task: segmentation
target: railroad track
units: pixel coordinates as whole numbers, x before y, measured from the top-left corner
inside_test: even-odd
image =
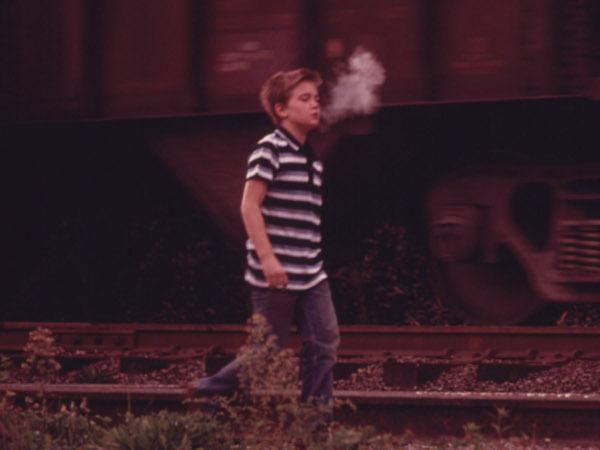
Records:
[[[404,327],[382,326],[343,326],[338,362],[334,369],[334,378],[345,379],[362,367],[375,363],[383,363],[383,382],[393,389],[418,389],[454,365],[477,364],[479,378],[497,382],[514,381],[535,371],[563,364],[574,359],[600,360],[600,329],[544,327]],[[79,370],[87,365],[109,357],[118,360],[119,370],[125,374],[142,374],[167,368],[172,364],[185,363],[192,359],[203,359],[207,373],[212,374],[231,360],[246,338],[246,327],[241,325],[173,325],[139,324],[39,323],[5,323],[0,324],[0,353],[12,354],[14,360],[22,359],[29,332],[39,327],[51,329],[57,341],[66,351],[59,359],[65,371]],[[300,339],[294,328],[290,345],[299,346]]]
[[[372,425],[380,432],[389,432],[401,434],[410,429],[416,437],[460,436],[464,434],[464,425],[471,422],[479,425],[484,433],[493,436],[499,408],[507,409],[510,416],[504,420],[514,429],[535,439],[600,441],[600,394],[482,393],[465,392],[375,391],[367,392],[338,390],[333,393],[336,398],[352,402],[357,409],[342,408],[336,412],[336,420],[351,425]],[[115,414],[128,411],[139,414],[167,408],[182,411],[193,409],[196,405],[192,402],[184,402],[186,397],[184,388],[172,385],[157,385],[45,384],[0,384],[0,391],[12,391],[19,397],[30,396],[35,398],[42,390],[46,398],[66,401],[86,399],[90,408],[95,412]]]
[[[498,382],[513,381],[534,371],[561,364],[574,359],[600,360],[600,329],[545,327],[426,327],[364,326],[341,326],[342,337],[338,361],[334,369],[334,378],[345,379],[360,368],[378,362],[383,362],[383,379],[386,385],[398,389],[417,389],[453,365],[476,363],[481,377]],[[184,363],[194,358],[203,358],[207,373],[214,373],[231,360],[246,338],[246,327],[242,325],[188,325],[57,323],[4,322],[0,326],[0,353],[12,354],[15,359],[23,358],[23,350],[30,331],[40,327],[51,329],[57,342],[66,352],[58,358],[65,370],[72,371],[108,357],[118,359],[121,372],[128,374],[146,373],[167,368],[170,364]],[[290,345],[299,347],[301,340],[293,327]]]
[[[489,393],[479,392],[427,392],[418,390],[422,384],[453,364],[477,363],[479,370],[503,380],[573,359],[600,360],[600,329],[545,327],[433,327],[343,326],[339,362],[336,366],[336,378],[342,378],[358,367],[377,361],[383,361],[383,380],[395,391],[335,391],[337,398],[350,400],[358,406],[356,412],[342,410],[337,417],[348,424],[376,424],[379,431],[401,432],[409,427],[416,435],[462,435],[464,424],[474,421],[490,430],[498,407],[509,408],[511,424],[526,433],[558,439],[600,439],[600,394]],[[246,327],[241,325],[171,325],[137,324],[39,323],[5,323],[0,324],[0,352],[19,357],[31,331],[39,327],[49,328],[60,345],[81,363],[110,356],[121,358],[121,364],[143,370],[204,355],[209,374],[226,362],[246,340]],[[184,389],[174,385],[65,384],[59,385],[43,385],[44,396],[65,400],[87,398],[92,407],[107,411],[132,410],[139,412],[160,408],[186,409]],[[39,384],[1,384],[0,391],[13,391],[19,397],[36,395],[40,388]],[[293,328],[291,346],[299,346],[300,338]],[[209,368],[210,357],[217,361]],[[406,359],[420,360],[412,365]]]
[[[342,338],[340,348],[340,355],[397,355],[463,359],[502,358],[540,359],[558,360],[575,356],[588,359],[600,359],[600,328],[487,326],[483,327],[461,326],[447,327],[425,326],[410,327],[390,326],[349,325],[341,327]],[[58,344],[67,351],[92,351],[97,353],[120,351],[149,353],[153,352],[188,353],[198,349],[216,348],[225,353],[235,352],[246,340],[246,327],[242,325],[205,325],[119,324],[2,322],[0,326],[0,352],[20,352],[26,344],[29,332],[39,327],[47,328],[52,331]],[[292,327],[290,345],[299,346],[301,341],[296,330]]]

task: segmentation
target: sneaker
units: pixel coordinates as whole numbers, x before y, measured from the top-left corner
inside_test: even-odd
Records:
[[[186,397],[190,398],[207,397],[216,396],[214,395],[227,396],[232,394],[236,391],[229,386],[224,385],[214,381],[209,377],[196,380],[189,383],[185,386],[186,392]]]

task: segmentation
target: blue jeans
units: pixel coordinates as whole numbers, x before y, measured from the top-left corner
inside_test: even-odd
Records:
[[[251,288],[252,313],[263,315],[271,327],[272,333],[277,336],[279,345],[283,348],[287,346],[290,328],[295,315],[302,338],[301,369],[302,390],[300,399],[305,400],[311,397],[320,398],[328,402],[333,396],[333,367],[335,363],[340,338],[337,318],[333,304],[329,284],[326,280],[306,291],[283,291],[268,289]],[[223,394],[233,391],[239,386],[238,376],[239,364],[236,358],[213,376],[199,380],[197,387],[198,391],[206,394],[210,393]]]

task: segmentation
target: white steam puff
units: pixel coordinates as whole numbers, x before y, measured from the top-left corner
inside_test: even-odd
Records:
[[[380,107],[379,88],[385,81],[385,69],[372,53],[358,46],[331,87],[329,92],[330,98],[329,103],[322,112],[323,125],[329,126],[349,117],[372,114]]]

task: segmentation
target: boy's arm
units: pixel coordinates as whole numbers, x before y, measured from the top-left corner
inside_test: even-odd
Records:
[[[246,232],[253,243],[257,254],[263,266],[263,272],[267,281],[269,288],[279,288],[286,289],[288,282],[288,278],[281,264],[273,251],[271,243],[267,235],[264,219],[260,210],[260,207],[266,195],[267,189],[267,183],[256,179],[251,179],[245,182],[241,205],[241,213]]]

